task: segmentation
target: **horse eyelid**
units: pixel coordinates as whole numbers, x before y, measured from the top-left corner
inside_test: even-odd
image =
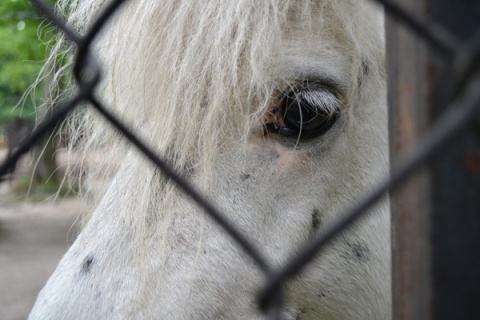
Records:
[[[310,85],[306,87],[300,91],[294,93],[299,106],[304,102],[319,109],[328,113],[332,115],[339,112],[341,108],[342,101],[337,90],[334,88],[320,84],[315,85]]]

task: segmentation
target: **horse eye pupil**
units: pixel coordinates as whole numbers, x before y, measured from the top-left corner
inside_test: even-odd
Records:
[[[316,138],[328,131],[335,123],[339,117],[340,103],[336,96],[331,90],[321,85],[316,86],[312,85],[309,87],[287,93],[283,99],[281,107],[283,125],[277,129],[279,136],[286,138],[303,139],[301,140]]]
[[[296,130],[300,130],[304,131],[313,130],[317,128],[327,121],[329,120],[330,116],[322,109],[311,105],[307,102],[303,101],[299,101],[288,96],[285,100],[285,105],[283,121],[288,128]]]

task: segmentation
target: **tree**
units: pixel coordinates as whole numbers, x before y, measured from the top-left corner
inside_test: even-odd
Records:
[[[0,122],[4,122],[16,117],[25,118],[32,118],[35,114],[35,106],[38,102],[41,94],[38,90],[33,92],[29,99],[26,99],[22,108],[14,108],[20,101],[24,93],[35,80],[41,68],[46,55],[46,48],[45,44],[48,39],[53,37],[53,32],[39,32],[39,29],[43,22],[42,18],[27,0],[2,0],[0,4],[0,109]]]
[[[33,120],[37,114],[36,106],[40,105],[45,92],[42,86],[48,85],[48,77],[34,90],[28,91],[29,87],[34,83],[41,69],[47,54],[47,48],[46,43],[54,41],[56,33],[52,27],[45,23],[42,17],[28,0],[1,0],[0,5],[0,135],[8,122],[19,119],[28,120]],[[35,175],[37,180],[55,179],[54,172],[56,168],[55,155],[56,145],[51,140],[36,148],[43,150]],[[33,152],[38,156],[40,152]]]

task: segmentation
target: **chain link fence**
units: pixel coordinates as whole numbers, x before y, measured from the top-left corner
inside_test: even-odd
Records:
[[[399,99],[406,99],[400,94],[391,93],[397,90],[398,81],[402,81],[394,69],[412,53],[405,49],[402,57],[402,37],[396,34],[400,25],[416,37],[418,42],[423,42],[428,45],[428,52],[434,52],[435,59],[443,61],[441,71],[448,75],[449,96],[438,101],[434,99],[417,99],[411,108],[430,110],[427,106],[434,104],[443,105],[441,113],[429,116],[436,119],[427,132],[415,136],[415,146],[411,152],[397,156],[397,149],[392,148],[393,167],[389,178],[379,184],[357,204],[345,212],[338,221],[330,226],[284,266],[279,269],[273,269],[259,252],[216,207],[210,203],[187,181],[178,174],[120,121],[100,103],[94,92],[101,75],[101,68],[91,51],[92,41],[108,20],[125,0],[115,0],[110,3],[85,35],[79,35],[69,29],[54,12],[39,0],[30,1],[60,30],[75,44],[77,51],[73,74],[78,84],[78,90],[69,102],[59,107],[39,124],[32,134],[12,153],[0,167],[0,178],[6,176],[24,154],[30,150],[66,118],[68,114],[85,101],[94,108],[134,145],[171,180],[191,198],[235,240],[255,262],[265,275],[267,282],[259,297],[259,306],[270,313],[272,319],[278,319],[283,305],[283,290],[286,282],[298,274],[340,233],[366,213],[368,209],[388,192],[392,191],[453,144],[465,138],[465,127],[477,129],[469,132],[476,140],[475,149],[470,153],[469,164],[476,182],[472,187],[478,187],[479,161],[479,141],[480,73],[478,69],[480,58],[480,30],[478,21],[472,25],[476,30],[472,36],[463,38],[439,23],[421,16],[421,12],[410,12],[400,1],[374,0],[383,6],[390,20],[387,38],[390,63],[390,97],[392,141],[397,142],[395,134],[404,129],[401,124],[397,126]],[[421,252],[410,243],[401,241],[409,237],[425,237],[426,241],[431,241],[424,229],[416,229],[417,234],[407,234],[408,229],[400,223],[393,226],[394,236],[394,319],[428,319],[433,312],[432,302],[441,303],[433,298],[425,298],[420,289],[402,290],[402,281],[417,281],[427,288],[430,296],[437,288],[429,273],[433,268],[429,263],[430,255],[415,261],[417,267],[428,265],[426,278],[397,275],[407,274],[412,266],[400,258],[403,253]],[[461,3],[478,11],[478,6],[468,1],[404,1],[412,7],[426,5],[421,10],[438,6],[453,7]],[[410,225],[423,213],[410,209]],[[474,199],[473,212],[480,215],[478,198]],[[394,211],[393,222],[399,221],[402,214]],[[480,267],[477,258],[468,268]],[[472,316],[479,310],[467,309],[466,314]],[[393,202],[402,205],[402,194]],[[466,300],[478,298],[477,292]],[[427,196],[417,201],[431,201]],[[432,248],[440,244],[433,242]],[[471,251],[462,253],[469,256]],[[424,76],[418,81],[425,81]],[[416,70],[408,70],[412,74]],[[477,188],[477,198],[480,192]]]

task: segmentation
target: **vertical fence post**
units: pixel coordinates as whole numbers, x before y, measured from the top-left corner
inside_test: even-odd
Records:
[[[467,126],[461,136],[452,144],[446,147],[443,153],[392,195],[392,212],[393,318],[414,320],[433,319],[478,319],[480,315],[480,135],[473,126]],[[387,48],[389,91],[391,160],[394,164],[396,157],[413,145],[426,129],[445,109],[455,94],[450,61],[443,59],[431,48],[395,22],[391,17],[387,20]],[[480,2],[464,0],[403,0],[402,5],[421,17],[436,21],[452,32],[461,43],[471,38],[480,25]]]
[[[393,309],[394,319],[411,320],[430,319],[431,294],[430,289],[430,252],[429,241],[431,213],[429,174],[428,170],[422,170],[398,189],[393,195],[391,200],[392,216],[392,271]],[[410,31],[395,22],[395,19],[387,15],[386,20],[387,54],[389,93],[388,98],[389,110],[390,146],[391,162],[395,163],[396,156],[413,147],[418,138],[424,133],[428,123],[429,116],[427,108],[418,107],[426,105],[428,87],[425,68],[427,57],[426,46],[416,38]],[[419,17],[424,17],[425,11],[425,0],[406,0],[401,3],[412,12],[416,12]]]

